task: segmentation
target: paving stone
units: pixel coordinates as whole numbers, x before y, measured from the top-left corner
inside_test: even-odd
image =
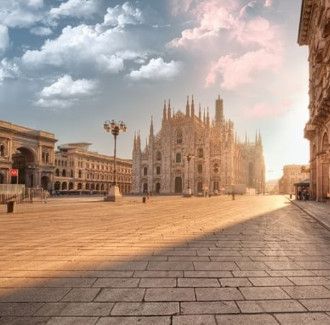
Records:
[[[145,300],[146,301],[195,301],[195,296],[194,289],[190,288],[157,288],[153,289],[146,289]]]
[[[98,318],[94,317],[52,317],[47,323],[47,325],[94,325],[96,322]]]
[[[330,280],[325,277],[289,277],[290,280],[295,284],[300,286],[301,285],[330,285]]]
[[[131,302],[138,301],[142,301],[145,293],[145,289],[135,288],[106,288],[101,290],[100,294],[96,297],[95,301],[102,302],[114,302],[133,301]]]
[[[281,288],[277,287],[241,287],[240,290],[245,298],[249,300],[256,300],[265,299],[269,300],[276,299],[288,299],[290,298]]]
[[[330,318],[327,314],[323,313],[290,313],[288,314],[285,313],[281,314],[275,314],[275,316],[279,321],[281,325],[328,325],[330,322]]]
[[[141,278],[160,278],[164,277],[169,278],[183,277],[183,271],[135,271],[134,273],[134,277]]]
[[[300,266],[294,262],[265,262],[266,265],[272,270],[298,270],[304,268]]]
[[[194,269],[193,264],[193,262],[150,262],[148,266],[148,270],[158,270],[162,271],[181,270],[192,270]]]
[[[298,301],[292,300],[258,300],[256,301],[237,301],[237,305],[238,305],[242,313],[264,313],[285,312],[296,312],[307,311]]]
[[[181,305],[181,313],[184,314],[224,314],[239,313],[239,309],[238,309],[236,304],[232,301],[221,301],[213,302],[209,301],[207,302],[182,302]]]
[[[233,276],[230,271],[184,271],[184,277],[189,278],[212,278],[229,277],[233,277]]]
[[[330,298],[330,290],[329,290],[322,286],[293,286],[291,287],[282,287],[284,291],[285,291],[289,294],[291,298],[296,299],[301,299],[326,298]]]
[[[194,266],[196,271],[200,271],[225,270],[229,270],[229,271],[233,270],[237,270],[238,268],[236,264],[232,262],[193,262]]]
[[[249,271],[250,270],[267,270],[270,268],[264,264],[266,263],[260,262],[236,262],[240,270],[244,271],[245,270]]]
[[[237,270],[232,272],[235,278],[236,277],[263,277],[263,276],[267,277],[269,276],[267,272],[266,274],[266,271],[241,271]]]
[[[26,289],[21,289],[17,291],[13,291],[12,289],[0,289],[0,302],[55,302],[60,300],[71,290],[67,288],[24,288]]]
[[[94,287],[127,287],[125,288],[132,287],[137,287],[139,283],[140,280],[136,278],[101,278],[97,280],[93,286]]]
[[[240,314],[242,315],[222,315],[216,316],[216,317],[218,324],[233,325],[241,324],[248,325],[278,325],[278,323],[275,318],[271,315],[266,314],[252,315],[246,315]]]
[[[176,287],[176,279],[174,278],[142,278],[140,282],[139,287],[146,288],[158,287],[162,288],[169,287]]]
[[[207,278],[209,279],[203,278],[179,278],[177,279],[178,283],[178,287],[220,287],[219,281],[217,279]]]
[[[213,316],[199,315],[196,315],[192,316],[174,316],[173,319],[173,325],[216,325],[215,317]]]
[[[47,303],[36,312],[36,316],[108,316],[113,306],[113,303],[97,303],[91,302],[93,303]]]
[[[304,300],[300,300],[300,303],[306,307],[308,311],[330,311],[330,299],[302,299]]]
[[[171,325],[171,318],[169,317],[101,317],[97,323],[97,325]]]
[[[60,301],[75,302],[89,302],[93,300],[101,290],[100,288],[74,288]]]
[[[252,286],[251,282],[246,278],[223,278],[219,279],[220,282],[222,287],[238,287]]]
[[[127,316],[134,315],[132,316],[161,315],[173,315],[179,313],[179,303],[175,302],[145,302],[143,303],[116,303],[111,312],[111,315],[119,316]]]
[[[257,278],[251,277],[249,279],[255,287],[256,286],[284,286],[293,285],[293,283],[286,278],[284,277],[261,277]]]
[[[43,304],[41,303],[0,303],[0,316],[32,316]]]
[[[41,325],[48,324],[49,317],[1,317],[0,320],[0,324],[3,325]]]
[[[234,288],[197,288],[195,289],[196,293],[197,301],[206,301],[225,300],[239,300],[243,299],[243,297],[238,289]]]
[[[275,270],[277,271],[271,270],[267,270],[267,272],[270,276],[279,277],[283,277],[281,276],[288,277],[298,277],[303,276],[301,277],[308,276],[315,276],[314,271],[313,272],[309,270]]]

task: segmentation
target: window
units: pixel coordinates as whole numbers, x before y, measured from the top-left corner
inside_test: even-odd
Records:
[[[161,174],[161,170],[160,166],[157,166],[156,169],[156,174],[159,175]]]
[[[182,130],[178,129],[177,132],[176,138],[177,140],[177,144],[182,144],[183,142],[183,137]]]
[[[64,168],[62,172],[62,177],[66,177],[66,170]]]
[[[213,169],[214,173],[218,173],[219,171],[219,165],[218,164],[214,164],[214,168]]]
[[[203,168],[201,164],[200,163],[197,167],[198,173],[202,173],[203,172]]]
[[[58,178],[60,176],[60,172],[59,169],[56,169],[55,174]]]
[[[83,171],[79,170],[78,175],[79,178],[82,178],[82,172]]]
[[[181,163],[181,153],[177,153],[176,156],[176,163]]]
[[[203,150],[204,149],[200,148],[198,150],[198,158],[203,158],[204,154],[203,156]]]
[[[161,153],[158,151],[156,154],[156,159],[157,161],[161,161]]]
[[[70,174],[71,178],[75,177],[74,176],[74,171],[72,169]]]
[[[144,176],[147,176],[148,172],[148,168],[146,167],[145,166],[143,172]]]

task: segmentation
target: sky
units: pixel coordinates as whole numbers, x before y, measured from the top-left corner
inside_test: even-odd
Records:
[[[267,180],[281,177],[283,165],[296,163],[303,164],[308,163],[309,150],[307,141],[303,137],[303,129],[308,117],[308,49],[297,45],[301,0],[150,0],[128,1],[92,0],[0,0],[0,119],[34,128],[53,132],[58,140],[58,145],[69,142],[92,142],[92,150],[111,155],[113,151],[113,138],[103,130],[103,121],[112,119],[125,121],[128,128],[127,133],[119,135],[117,152],[120,157],[131,158],[134,131],[140,130],[143,139],[148,135],[151,114],[154,120],[155,129],[159,130],[164,99],[170,99],[175,111],[184,111],[187,95],[194,95],[195,102],[210,108],[211,117],[214,113],[214,102],[219,94],[224,100],[225,115],[234,121],[237,133],[243,139],[246,131],[252,142],[256,132],[260,130],[263,140]]]

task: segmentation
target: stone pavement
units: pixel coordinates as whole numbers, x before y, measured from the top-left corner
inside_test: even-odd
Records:
[[[325,227],[329,230],[330,230],[330,202],[323,202],[307,201],[293,200],[292,202],[318,221]]]
[[[119,203],[93,202],[74,200],[56,200],[43,205],[20,206],[16,215],[0,214],[0,324],[126,324],[174,325],[259,324],[330,324],[330,232],[282,196],[247,197],[242,196],[233,201],[226,197],[202,198],[153,198],[144,206],[139,199],[130,199]]]

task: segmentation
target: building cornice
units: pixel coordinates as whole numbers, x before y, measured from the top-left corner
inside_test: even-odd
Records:
[[[313,7],[315,0],[302,0],[301,13],[299,27],[298,40],[298,44],[301,45],[308,45],[308,41],[309,29],[310,24],[312,15]]]

